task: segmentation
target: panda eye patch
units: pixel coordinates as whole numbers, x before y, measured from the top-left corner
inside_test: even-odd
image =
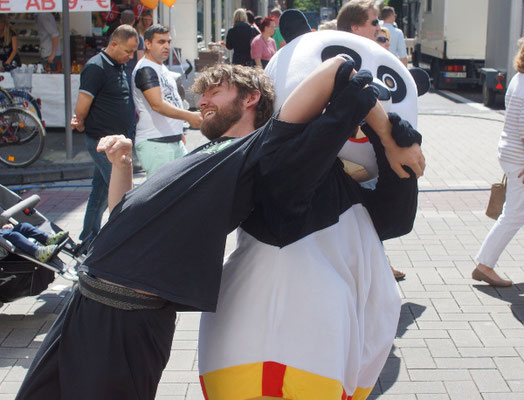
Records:
[[[360,55],[355,51],[345,46],[337,45],[333,45],[327,47],[322,50],[321,57],[322,61],[332,58],[340,54],[346,54],[353,58],[355,64],[355,68],[358,72],[362,64],[362,59]]]
[[[391,92],[392,99],[392,103],[399,103],[405,99],[407,93],[407,89],[404,81],[400,75],[396,71],[389,67],[385,66],[379,66],[377,70],[377,78],[382,81]]]

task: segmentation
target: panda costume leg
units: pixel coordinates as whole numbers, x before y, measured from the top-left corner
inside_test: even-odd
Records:
[[[392,276],[381,244],[365,208],[360,205],[355,205],[342,215],[338,224],[316,232],[284,248],[264,244],[239,228],[237,249],[231,255],[225,265],[217,313],[205,313],[201,320],[199,358],[201,380],[208,399],[246,399],[264,395],[293,399],[345,399],[348,395],[355,399],[364,399],[371,391],[389,353],[396,329],[400,307],[400,296]]]

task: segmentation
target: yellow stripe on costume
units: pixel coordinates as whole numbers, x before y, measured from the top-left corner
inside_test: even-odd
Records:
[[[205,386],[205,391],[207,395],[207,399],[218,400],[243,400],[253,398],[261,395],[262,379],[262,371],[263,363],[251,363],[217,370],[203,375],[201,380]]]
[[[353,394],[350,398],[352,400],[365,400],[369,396],[373,389],[373,387],[367,388],[363,388],[357,387],[357,388]]]
[[[205,374],[201,378],[206,400],[243,400],[257,398],[266,395],[276,396],[274,393],[263,393],[269,387],[275,388],[275,383],[279,381],[278,377],[270,382],[266,381],[276,377],[264,375],[264,364],[270,364],[282,366],[281,387],[282,397],[286,399],[299,400],[366,400],[373,388],[357,388],[353,394],[348,396],[345,391],[341,382],[295,368],[272,362],[260,362],[226,368]]]
[[[344,391],[342,385],[339,381],[287,366],[284,378],[283,390],[284,398],[304,400],[334,399],[338,400],[342,399],[342,395]]]

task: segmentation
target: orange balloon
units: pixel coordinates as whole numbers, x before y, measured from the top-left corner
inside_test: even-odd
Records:
[[[162,0],[162,1],[165,5],[169,7],[173,6],[176,1],[177,0]]]
[[[158,0],[141,0],[141,3],[147,7],[153,9],[157,7],[158,5]]]

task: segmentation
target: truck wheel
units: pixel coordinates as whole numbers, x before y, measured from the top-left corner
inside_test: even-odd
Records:
[[[488,107],[492,107],[493,106],[495,102],[496,94],[493,90],[489,89],[486,83],[487,82],[484,82],[483,87],[483,104]]]

